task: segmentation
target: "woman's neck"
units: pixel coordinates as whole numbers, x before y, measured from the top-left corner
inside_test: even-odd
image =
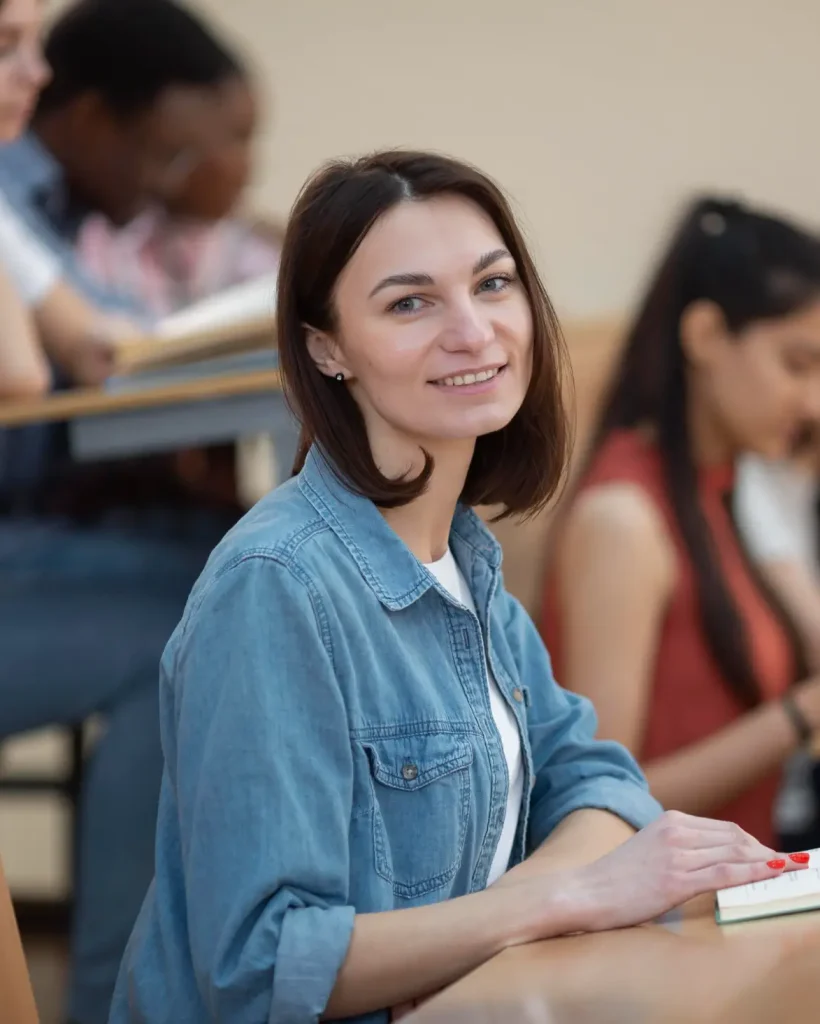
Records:
[[[692,387],[688,404],[688,428],[691,456],[695,465],[705,468],[732,463],[736,456],[735,446],[721,422],[707,402],[697,394],[696,389]]]
[[[444,556],[448,547],[450,530],[458,501],[463,490],[475,446],[474,440],[450,442],[434,446],[424,446],[434,460],[434,470],[425,492],[409,504],[393,509],[380,509],[386,521],[421,562],[430,563]],[[381,471],[387,475],[397,475],[402,472],[393,459],[381,458],[374,452]],[[420,463],[414,466],[412,472],[418,472],[421,467]]]

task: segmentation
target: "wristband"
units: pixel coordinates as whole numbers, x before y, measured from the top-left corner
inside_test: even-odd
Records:
[[[801,744],[806,744],[813,738],[814,730],[809,721],[794,699],[793,695],[788,694],[782,698],[782,704],[793,726]]]

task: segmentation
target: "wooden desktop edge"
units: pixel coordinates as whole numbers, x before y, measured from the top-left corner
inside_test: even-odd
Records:
[[[264,370],[179,382],[154,388],[125,393],[111,393],[99,388],[80,389],[57,393],[41,399],[9,401],[0,403],[0,427],[14,427],[35,423],[65,421],[77,418],[145,409],[158,406],[240,396],[280,390],[279,370]]]

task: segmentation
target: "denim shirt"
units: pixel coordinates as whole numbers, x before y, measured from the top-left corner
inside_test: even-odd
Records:
[[[527,613],[502,587],[499,545],[471,509],[458,509],[450,537],[453,553],[473,592],[477,616],[455,601],[393,532],[373,503],[348,491],[314,447],[301,474],[262,500],[217,547],[191,595],[182,620],[166,648],[161,667],[161,721],[165,766],[157,832],[156,873],[123,961],[110,1024],[200,1024],[225,1020],[235,1024],[306,1024],[320,1019],[346,955],[356,913],[388,911],[438,902],[484,889],[504,819],[508,784],[505,759],[489,703],[487,663],[519,724],[525,768],[525,794],[511,865],[539,846],[568,814],[582,808],[606,808],[640,829],[660,813],[633,758],[620,745],[595,740],[596,720],[590,704],[556,685],[545,649]],[[387,1021],[386,1010],[359,1020]]]

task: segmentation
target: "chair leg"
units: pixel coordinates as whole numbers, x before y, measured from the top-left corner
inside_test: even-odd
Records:
[[[69,826],[67,840],[67,858],[68,876],[71,881],[71,896],[69,900],[69,907],[73,907],[74,895],[77,888],[79,860],[79,805],[83,778],[84,756],[84,725],[80,724],[72,727],[70,734],[70,771],[64,787],[69,800]]]

